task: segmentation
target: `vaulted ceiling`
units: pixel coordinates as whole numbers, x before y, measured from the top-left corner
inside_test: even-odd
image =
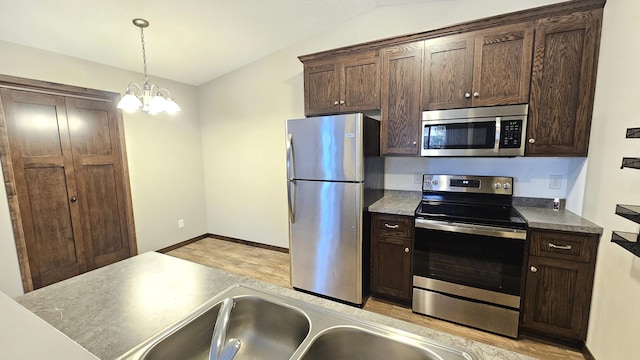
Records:
[[[193,85],[199,85],[274,52],[380,6],[439,1],[444,0],[152,0],[21,0],[0,0],[0,40],[37,48],[134,71],[142,72],[142,56],[139,29],[132,24],[133,18],[144,18],[151,24],[144,32],[149,74]]]

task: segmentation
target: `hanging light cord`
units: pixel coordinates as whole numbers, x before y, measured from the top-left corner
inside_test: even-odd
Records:
[[[143,60],[144,80],[145,83],[148,83],[147,69],[146,56],[145,48],[144,33],[144,27],[140,27],[141,33],[141,40],[142,48]]]

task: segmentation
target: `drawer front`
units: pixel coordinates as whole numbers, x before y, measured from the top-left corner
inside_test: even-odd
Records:
[[[567,232],[545,231],[530,231],[530,255],[538,256],[583,262],[590,262],[595,260],[596,251],[599,235],[571,233]]]
[[[373,234],[381,236],[387,236],[398,237],[407,239],[411,239],[413,235],[413,224],[412,217],[396,215],[378,214],[374,214],[372,220]]]

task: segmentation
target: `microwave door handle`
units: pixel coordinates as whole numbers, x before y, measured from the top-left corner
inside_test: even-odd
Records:
[[[287,141],[287,153],[286,157],[287,177],[287,188],[288,202],[289,218],[291,223],[295,223],[295,209],[293,201],[295,200],[295,170],[293,162],[294,159],[293,150],[292,134],[288,134]]]
[[[494,151],[499,154],[500,148],[501,128],[501,117],[497,117],[496,120],[496,125],[495,123],[496,129],[495,134]]]

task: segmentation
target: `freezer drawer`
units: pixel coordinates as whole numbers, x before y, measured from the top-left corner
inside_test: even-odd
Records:
[[[362,205],[363,183],[308,181],[297,180],[290,183],[293,208],[293,220],[290,224],[291,281],[293,287],[356,304],[362,304],[363,283],[362,254],[362,230],[363,212]]]

